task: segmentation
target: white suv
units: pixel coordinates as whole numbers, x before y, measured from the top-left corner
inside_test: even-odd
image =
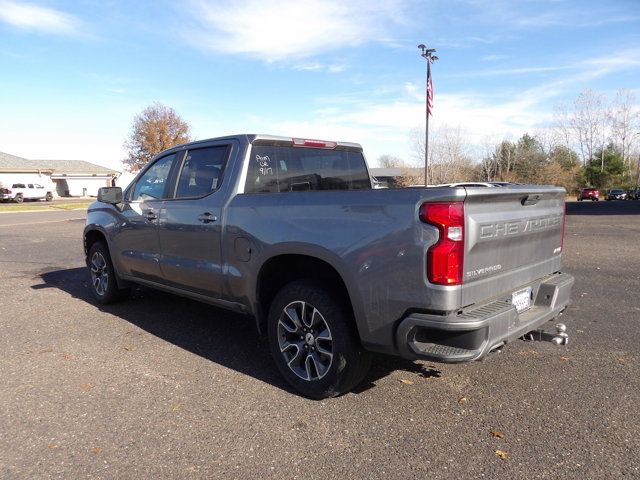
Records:
[[[9,188],[5,187],[0,189],[0,201],[13,201],[21,204],[25,200],[38,200],[43,199],[50,202],[53,198],[53,192],[45,189],[45,187],[39,184],[33,184],[15,183]]]

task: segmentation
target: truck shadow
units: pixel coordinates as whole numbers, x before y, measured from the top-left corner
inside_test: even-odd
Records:
[[[76,299],[95,305],[99,310],[118,317],[163,340],[218,364],[295,394],[282,378],[271,358],[266,339],[258,334],[253,318],[174,295],[142,287],[134,288],[130,301],[104,306],[95,303],[89,289],[87,270],[82,267],[43,272],[39,274],[42,284],[32,285],[33,289],[55,288],[64,291]],[[440,377],[440,371],[400,358],[376,355],[370,372],[353,393],[359,394],[375,386],[377,381],[397,370],[403,370],[426,377]]]

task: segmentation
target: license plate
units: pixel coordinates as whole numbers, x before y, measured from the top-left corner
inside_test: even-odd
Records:
[[[532,287],[528,287],[526,288],[512,293],[512,303],[516,308],[519,313],[530,308],[531,306],[531,299]]]

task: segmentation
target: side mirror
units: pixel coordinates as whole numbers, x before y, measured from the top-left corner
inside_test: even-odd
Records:
[[[104,203],[113,204],[117,204],[122,203],[123,193],[121,187],[100,187],[98,193],[97,200]]]

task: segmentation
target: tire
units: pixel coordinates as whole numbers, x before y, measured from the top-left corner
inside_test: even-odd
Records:
[[[15,202],[18,203],[23,203],[24,199],[22,194],[17,194],[14,199]]]
[[[279,370],[289,384],[304,396],[313,399],[320,399],[334,397],[349,391],[362,381],[371,366],[371,355],[362,348],[350,313],[327,288],[316,282],[301,280],[285,285],[277,294],[271,305],[267,321],[269,344],[272,356]]]
[[[102,242],[95,242],[91,247],[87,259],[87,265],[91,284],[90,288],[93,296],[99,303],[104,305],[114,303],[123,300],[128,296],[129,290],[118,288],[115,272],[107,246]]]
[[[53,200],[53,196],[51,192],[47,192],[47,193],[45,197],[45,201],[47,202],[51,202]]]

